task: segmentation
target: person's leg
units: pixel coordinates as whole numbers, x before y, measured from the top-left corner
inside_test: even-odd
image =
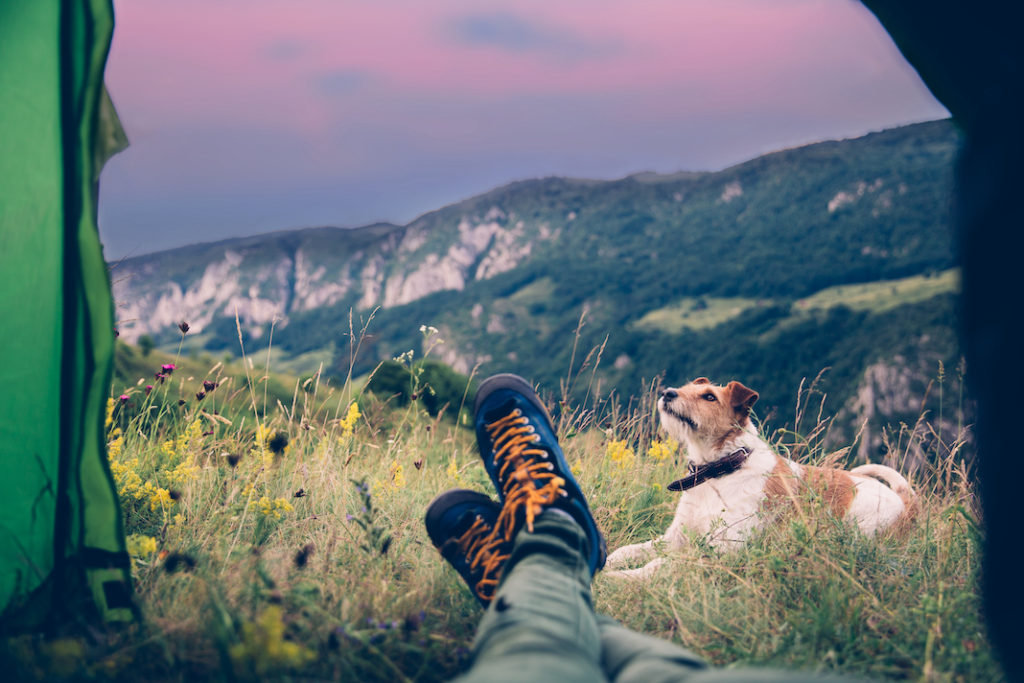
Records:
[[[473,644],[473,664],[463,680],[476,681],[525,680],[604,681],[600,666],[600,638],[591,600],[590,584],[595,571],[604,564],[607,549],[558,443],[550,417],[529,383],[513,375],[496,375],[482,383],[476,395],[474,410],[479,451],[486,469],[502,501],[500,506],[473,492],[453,491],[442,495],[428,508],[426,523],[432,542],[465,579],[481,603],[489,605]],[[500,575],[496,595],[491,587]]]
[[[590,593],[591,572],[587,562],[588,548],[586,535],[576,522],[555,510],[548,510],[537,516],[532,533],[525,528],[517,535],[496,596],[480,623],[473,646],[473,665],[460,681],[555,681],[564,682],[605,680],[600,664],[601,644]]]
[[[601,666],[607,678],[615,683],[658,683],[662,681],[680,681],[706,669],[708,665],[697,655],[669,641],[635,632],[623,626],[610,617],[598,615],[597,619],[600,632],[601,648]]]
[[[752,668],[714,669],[692,652],[669,641],[630,630],[608,617],[599,614],[597,618],[601,637],[601,664],[604,674],[611,683],[729,683],[741,681],[747,683],[838,683],[868,680],[848,677],[839,677],[789,670]]]

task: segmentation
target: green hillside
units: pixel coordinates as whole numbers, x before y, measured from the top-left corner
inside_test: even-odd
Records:
[[[548,178],[518,182],[422,216],[406,226],[380,225],[349,232],[330,228],[277,233],[143,257],[124,264],[136,279],[156,283],[141,296],[155,309],[216,292],[218,259],[228,259],[236,292],[249,297],[240,315],[274,306],[276,323],[248,323],[246,343],[260,348],[271,344],[283,367],[311,371],[333,352],[327,371],[344,376],[350,364],[350,336],[366,327],[355,363],[357,375],[409,349],[422,354],[420,324],[437,326],[445,341],[440,357],[464,373],[514,371],[555,388],[595,349],[588,368],[600,393],[633,396],[656,376],[676,384],[698,375],[743,381],[762,392],[761,410],[777,427],[794,422],[797,387],[829,367],[818,387],[835,413],[851,406],[868,367],[880,363],[908,370],[898,392],[921,392],[940,367],[956,368],[959,358],[954,329],[955,264],[948,205],[959,135],[949,121],[937,121],[776,152],[719,172],[637,175],[613,181]],[[220,352],[238,353],[239,341],[232,300],[211,300],[210,307],[194,314],[208,317],[191,343]],[[176,330],[170,325],[157,335],[157,343],[176,344]],[[159,287],[183,293],[157,301]],[[856,431],[854,414],[844,429]]]
[[[418,324],[429,323],[444,329],[449,343],[468,359],[486,359],[482,372],[515,371],[554,386],[569,371],[576,327],[585,312],[577,348],[585,352],[605,344],[598,374],[605,386],[631,396],[657,375],[674,384],[702,374],[725,381],[737,377],[762,391],[762,407],[780,425],[792,421],[799,382],[829,368],[821,384],[834,411],[850,400],[866,365],[898,356],[925,364],[928,373],[958,363],[952,293],[957,289],[947,203],[957,136],[949,122],[934,122],[885,132],[850,141],[824,143],[772,154],[721,172],[598,183],[556,179],[522,182],[424,218],[440,226],[499,205],[505,214],[562,230],[557,245],[539,249],[527,264],[459,291],[439,292],[407,305],[378,311],[373,321],[374,338],[363,363],[416,346]],[[348,318],[346,310],[329,308],[295,316],[279,338],[294,353],[323,344],[340,333],[335,320]]]

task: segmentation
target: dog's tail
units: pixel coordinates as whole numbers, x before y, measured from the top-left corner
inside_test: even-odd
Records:
[[[919,509],[919,503],[917,495],[903,476],[893,468],[878,464],[865,464],[852,469],[850,473],[856,475],[873,477],[881,480],[891,488],[900,498],[904,505],[903,520],[908,521],[915,517]]]
[[[849,470],[851,474],[863,476],[870,476],[882,480],[900,496],[916,496],[906,479],[897,471],[887,466],[878,464],[865,464]]]

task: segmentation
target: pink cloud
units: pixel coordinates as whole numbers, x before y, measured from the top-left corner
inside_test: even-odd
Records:
[[[552,33],[562,31],[578,40],[618,47],[587,59],[558,61],[545,51],[513,51],[452,40],[450,26],[461,18],[480,12],[479,2],[338,2],[331,0],[276,2],[181,0],[171,3],[154,0],[117,2],[117,30],[109,80],[144,120],[161,118],[174,110],[184,117],[230,120],[240,114],[269,123],[291,122],[316,131],[334,122],[340,104],[316,92],[316,84],[341,75],[359,75],[361,85],[406,96],[421,94],[501,99],[517,93],[570,95],[615,91],[653,95],[673,90],[679,95],[661,100],[675,108],[741,107],[760,100],[770,103],[787,100],[811,83],[830,78],[893,77],[886,72],[898,58],[873,19],[855,1],[797,0],[767,3],[763,0],[638,0],[628,3],[596,3],[592,0],[571,0],[555,3],[504,3],[502,10]],[[273,49],[281,44],[294,46],[290,59],[275,58]],[[863,50],[865,39],[880,49]]]

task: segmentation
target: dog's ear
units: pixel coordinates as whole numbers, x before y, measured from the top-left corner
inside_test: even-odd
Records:
[[[705,377],[698,377],[691,382],[694,384],[708,384],[711,382]]]
[[[732,381],[725,387],[729,393],[731,405],[736,412],[744,416],[748,416],[754,403],[758,400],[759,396],[757,392],[750,389],[737,381]]]

